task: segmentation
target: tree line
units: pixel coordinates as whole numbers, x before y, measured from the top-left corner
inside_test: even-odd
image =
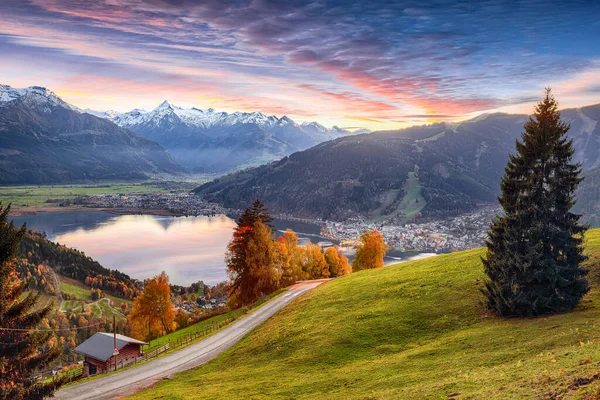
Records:
[[[227,288],[229,305],[236,307],[250,304],[282,287],[288,286],[298,281],[312,279],[333,278],[363,269],[383,267],[383,258],[387,250],[382,234],[376,231],[369,231],[362,235],[352,266],[338,246],[332,246],[323,251],[320,245],[309,242],[303,246],[299,245],[297,235],[289,229],[282,235],[276,238],[271,224],[274,220],[261,202],[257,199],[239,218],[226,254],[226,258],[229,280]]]

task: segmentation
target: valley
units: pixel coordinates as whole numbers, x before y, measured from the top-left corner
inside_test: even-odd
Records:
[[[416,400],[600,400],[600,45],[600,1],[492,0],[360,1],[0,0],[0,400],[237,400]]]

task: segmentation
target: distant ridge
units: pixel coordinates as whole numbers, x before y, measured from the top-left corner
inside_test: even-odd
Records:
[[[287,116],[278,117],[257,112],[219,112],[211,108],[204,110],[196,108],[185,109],[164,101],[151,112],[137,109],[124,113],[109,111],[102,113],[86,110],[97,116],[108,119],[120,126],[129,129],[157,142],[167,148],[179,163],[192,170],[206,172],[223,172],[261,164],[278,159],[299,150],[307,149],[319,143],[352,134],[352,132],[336,127],[329,129],[316,122],[305,122],[299,125]]]
[[[180,173],[182,169],[163,147],[134,133],[122,128],[111,122],[82,112],[77,108],[66,103],[50,90],[36,86],[23,89],[15,89],[6,85],[0,85],[0,184],[40,184],[113,179],[144,179],[155,173]]]
[[[482,203],[495,204],[500,182],[509,153],[514,152],[515,140],[519,139],[528,116],[494,113],[458,123],[441,123],[339,138],[291,155],[271,164],[229,175],[199,187],[197,193],[207,199],[231,208],[244,208],[251,199],[260,198],[273,212],[290,213],[301,216],[341,220],[359,215],[369,219],[395,219],[402,221],[417,217],[436,218],[463,213],[472,210]],[[571,124],[570,137],[574,140],[575,161],[582,163],[583,171],[597,176],[600,169],[600,104],[580,108],[562,110],[562,119]],[[593,187],[599,180],[590,178],[589,184],[584,181],[578,194],[579,202],[586,211],[600,212],[600,192]]]

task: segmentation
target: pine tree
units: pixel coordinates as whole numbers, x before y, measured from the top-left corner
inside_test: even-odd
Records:
[[[35,330],[43,319],[49,314],[52,308],[52,304],[40,309],[36,309],[41,294],[30,293],[25,295],[26,284],[20,282],[16,276],[15,267],[15,256],[20,242],[25,233],[25,225],[17,230],[12,223],[7,222],[10,205],[3,208],[0,202],[0,327],[5,329],[0,329],[0,399],[41,399],[51,395],[64,381],[58,380],[52,383],[43,384],[34,380],[33,375],[35,371],[49,366],[51,362],[59,357],[61,349],[56,346],[50,346],[49,342],[53,335],[53,332]]]
[[[583,236],[587,227],[580,223],[580,215],[569,212],[575,202],[574,193],[581,180],[581,165],[572,162],[574,151],[571,140],[567,136],[570,126],[560,120],[558,105],[548,88],[544,99],[537,104],[534,115],[527,121],[521,140],[516,142],[517,155],[510,155],[501,184],[501,195],[498,199],[505,213],[493,220],[488,234],[486,258],[482,259],[487,277],[484,290],[489,308],[501,316],[532,316],[574,308],[589,289],[585,276],[588,271],[581,266],[587,257],[583,253]]]
[[[268,226],[271,227],[271,222],[273,222],[273,218],[271,216],[268,212],[264,204],[258,200],[255,200],[252,205],[252,206],[246,209],[239,218],[237,223],[239,228],[246,226],[249,227],[253,227],[256,222],[259,221]]]

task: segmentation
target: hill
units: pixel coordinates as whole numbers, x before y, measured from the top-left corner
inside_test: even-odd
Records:
[[[359,214],[367,218],[409,218],[417,215],[436,217],[453,215],[471,210],[481,203],[494,203],[508,155],[514,151],[515,140],[520,137],[527,117],[523,115],[489,114],[456,124],[442,123],[340,138],[291,155],[273,163],[226,176],[197,188],[196,193],[211,201],[220,203],[229,208],[242,209],[253,199],[259,198],[274,212],[338,220]],[[562,111],[562,118],[572,124],[570,134],[576,150],[575,161],[582,162],[584,173],[600,166],[600,127],[597,123],[600,118],[600,105]],[[589,199],[594,204],[600,204],[600,197]]]
[[[487,314],[481,306],[482,266],[479,258],[483,251],[478,249],[399,264],[378,270],[363,271],[336,279],[294,302],[217,359],[199,368],[182,373],[134,396],[133,399],[193,399],[200,389],[204,398],[348,399],[429,398],[467,398],[506,399],[511,398],[578,399],[589,393],[598,394],[600,386],[597,364],[600,359],[600,331],[596,325],[600,315],[600,229],[588,233],[586,251],[591,257],[589,278],[592,290],[574,312],[532,319],[500,319]]]
[[[169,150],[179,163],[189,169],[202,172],[222,172],[267,163],[299,150],[306,149],[324,141],[350,134],[350,132],[336,127],[329,129],[315,122],[309,122],[298,124],[286,116],[280,118],[273,115],[268,116],[259,112],[237,112],[229,113],[216,111],[212,108],[205,110],[196,108],[184,109],[165,101],[149,113],[138,109],[125,113],[111,111],[93,114],[110,120],[123,127],[138,133],[149,139],[157,142]]]
[[[8,86],[0,85],[0,184],[30,184],[60,183],[77,181],[106,180],[143,179],[154,173],[176,173],[182,169],[163,147],[134,133],[122,128],[111,122],[79,111],[66,103],[53,93],[45,88],[35,87],[24,89],[14,89]]]

